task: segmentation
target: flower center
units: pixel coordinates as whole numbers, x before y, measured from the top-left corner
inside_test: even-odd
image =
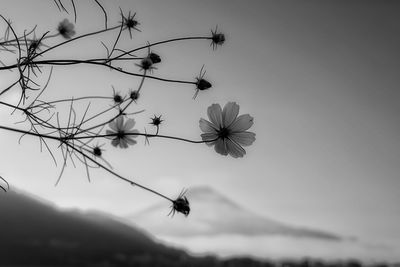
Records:
[[[116,138],[123,139],[125,135],[124,131],[118,131],[117,136],[118,137]]]
[[[138,22],[136,20],[132,19],[127,19],[126,24],[127,27],[129,28],[133,28],[137,26]]]
[[[230,133],[229,129],[225,128],[227,127],[223,127],[219,130],[218,135],[218,137],[224,139],[228,137]]]

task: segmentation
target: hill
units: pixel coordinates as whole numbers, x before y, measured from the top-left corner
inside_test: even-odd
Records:
[[[0,266],[86,266],[90,265],[115,266],[124,266],[134,264],[141,266],[153,266],[162,263],[162,266],[179,266],[185,262],[194,261],[185,252],[167,247],[154,241],[151,237],[138,229],[123,223],[117,219],[98,213],[85,213],[77,211],[63,211],[48,203],[18,192],[9,191],[0,195]]]

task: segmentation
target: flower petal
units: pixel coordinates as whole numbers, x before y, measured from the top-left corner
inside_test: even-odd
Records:
[[[222,126],[223,121],[222,120],[222,110],[220,105],[218,104],[212,104],[207,110],[208,116],[212,124],[214,124],[217,129],[221,128]]]
[[[130,135],[127,135],[131,138],[135,138],[139,135],[135,135],[139,133],[139,131],[137,130],[131,130],[127,133]]]
[[[128,148],[128,144],[126,138],[126,137],[122,138],[121,137],[119,144],[120,147],[125,149]]]
[[[218,139],[215,143],[215,144],[214,148],[216,152],[222,155],[228,155],[228,151],[227,149],[225,140],[221,139]]]
[[[217,130],[216,126],[211,123],[208,121],[202,118],[199,121],[199,126],[202,131],[206,133],[213,133],[217,131]]]
[[[237,117],[237,119],[230,125],[229,129],[232,131],[230,132],[242,132],[248,130],[253,124],[253,117],[252,117],[248,114],[244,114]]]
[[[245,150],[242,147],[231,140],[228,139],[226,142],[226,146],[229,154],[230,155],[235,158],[242,157],[246,154]]]
[[[125,129],[123,128],[124,120],[123,116],[119,116],[116,120],[116,125],[117,131]]]
[[[209,142],[205,142],[208,146],[212,146],[215,142],[215,141],[218,137],[218,135],[213,133],[203,133],[205,134],[201,134],[202,139],[203,141],[214,140],[214,141]]]
[[[129,120],[128,118],[124,125],[124,130],[127,131],[128,131],[134,127],[136,122],[135,121],[134,119],[130,118]]]
[[[115,137],[111,142],[111,144],[115,147],[117,147],[119,145],[120,141],[120,139]]]
[[[132,138],[134,136],[125,136],[124,140],[125,140],[127,144],[132,145],[138,144],[137,143],[137,141]]]
[[[229,127],[234,121],[237,117],[239,112],[239,105],[234,102],[229,102],[224,106],[222,114],[223,119],[223,123],[225,127]]]
[[[113,131],[118,132],[116,121],[117,120],[114,120],[110,122],[109,125],[109,126]]]
[[[113,136],[106,136],[106,138],[110,139],[114,139],[115,138],[114,134],[116,134],[116,132],[110,130],[106,130],[106,135],[111,135]]]
[[[252,132],[248,132],[247,131],[243,132],[235,132],[231,134],[230,134],[229,138],[236,143],[243,146],[248,146],[252,144],[255,140],[255,136],[256,134]]]

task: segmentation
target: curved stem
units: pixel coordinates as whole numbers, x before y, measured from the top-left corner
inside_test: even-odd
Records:
[[[101,168],[105,170],[113,175],[118,178],[133,185],[137,186],[145,190],[155,194],[172,202],[174,201],[170,198],[154,190],[135,182],[120,175],[114,171],[95,160],[90,157],[75,147],[71,145],[68,143],[65,144],[75,151],[80,154],[88,160],[95,164]]]
[[[184,138],[173,136],[155,134],[139,133],[131,133],[127,132],[129,133],[124,133],[124,135],[129,136],[143,136],[147,138],[155,138],[157,137],[166,139],[170,139],[192,143],[196,144],[201,143],[207,143],[215,141],[219,139],[217,138],[210,140],[192,140]],[[70,138],[76,140],[77,140],[93,138],[107,138],[114,137],[118,136],[118,132],[114,134],[105,134],[93,136],[76,136]]]

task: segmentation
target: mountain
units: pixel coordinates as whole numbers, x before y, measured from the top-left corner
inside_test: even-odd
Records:
[[[310,258],[333,259],[360,258],[365,254],[374,256],[374,251],[370,248],[360,250],[355,244],[346,245],[345,241],[332,242],[335,238],[328,236],[323,232],[307,230],[300,228],[288,228],[284,225],[262,218],[275,227],[267,233],[274,233],[265,237],[254,233],[266,230],[261,228],[256,231],[251,231],[245,227],[239,229],[250,234],[242,237],[226,234],[211,236],[182,236],[168,242],[180,247],[184,246],[194,252],[201,252],[197,249],[207,247],[207,251],[215,254],[228,256],[231,258],[223,259],[212,256],[190,256],[184,251],[166,246],[157,242],[148,234],[134,225],[125,223],[123,219],[99,212],[84,212],[77,210],[62,210],[47,201],[19,192],[9,191],[5,193],[0,191],[0,266],[103,266],[152,266],[233,267],[237,266],[268,267],[284,264],[270,262],[268,259],[281,259],[289,256],[294,259]],[[219,208],[222,215],[234,218],[228,213],[232,210],[241,211],[240,207],[209,188],[192,189],[190,195],[192,201],[204,199],[206,206],[215,202],[213,208]],[[194,226],[190,216],[206,218],[213,217],[193,203],[194,212],[187,218],[177,215],[173,218],[161,215],[165,210],[165,206],[156,207],[151,211],[158,212],[157,220],[164,218],[171,224],[176,223],[183,228],[182,221]],[[226,231],[220,223],[216,228],[225,233],[235,232],[235,224],[230,224],[222,218],[222,224],[226,224]],[[276,235],[283,230],[292,234],[287,241]],[[284,265],[291,267],[304,267],[300,261]],[[318,266],[333,266],[354,267],[354,265],[324,265],[317,261]],[[266,259],[262,261],[246,256],[253,256]],[[388,259],[381,252],[379,259]],[[240,218],[249,213],[242,211]],[[253,218],[261,219],[252,213]],[[142,216],[150,212],[141,212]],[[201,216],[194,214],[204,212]],[[310,236],[314,238],[297,238]],[[200,229],[194,228],[194,233]],[[150,225],[146,229],[152,230]],[[238,254],[245,257],[238,258]]]
[[[174,218],[159,215],[166,212],[165,205],[156,205],[149,208],[138,213],[127,216],[127,219],[131,222],[144,227],[156,235],[180,237],[228,235],[260,236],[260,235],[293,237],[298,238],[308,238],[337,241],[342,240],[340,236],[324,231],[288,225],[274,220],[262,217],[249,211],[235,203],[210,187],[204,186],[193,188],[187,192],[187,196],[191,204],[191,214],[186,218],[180,214],[176,214]]]
[[[0,193],[0,266],[99,266],[129,266],[137,264],[141,266],[185,266],[185,262],[194,261],[191,257],[181,250],[173,249],[157,243],[147,234],[114,218],[95,212],[86,213],[78,211],[63,211],[46,202],[25,194],[11,191],[5,193]]]

